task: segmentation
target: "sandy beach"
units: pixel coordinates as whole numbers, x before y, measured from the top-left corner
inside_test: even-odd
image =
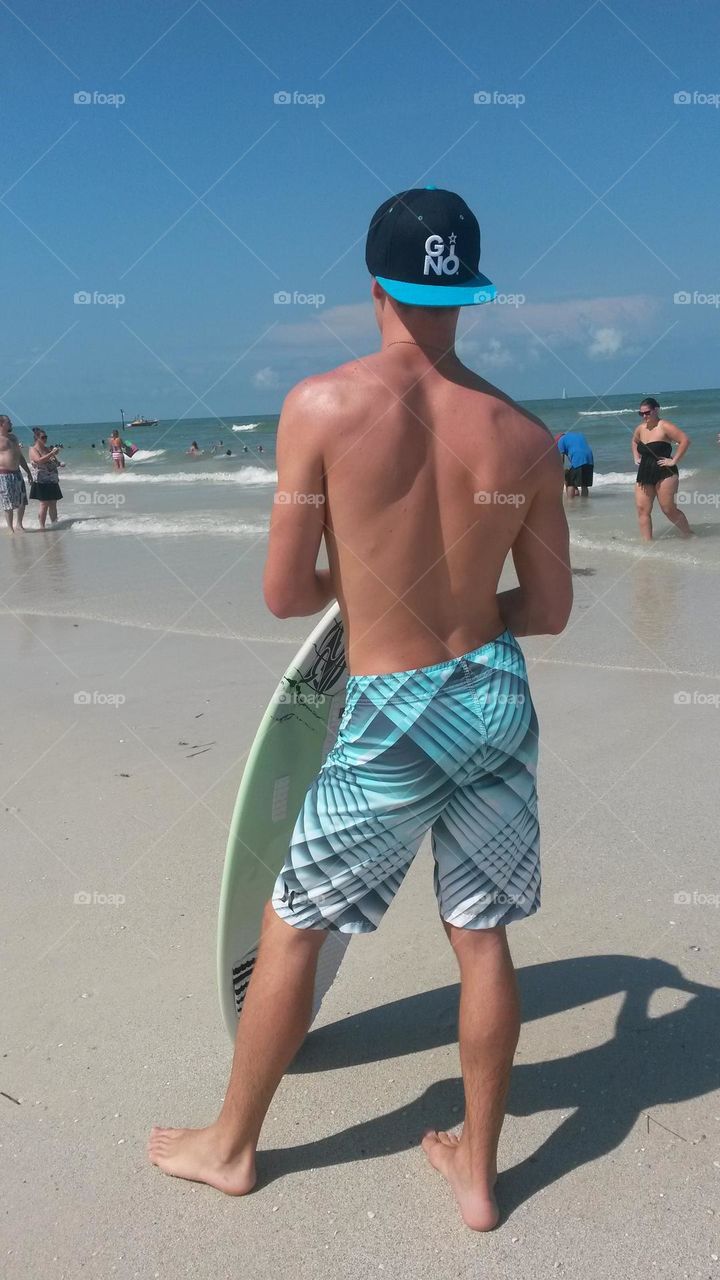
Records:
[[[258,1190],[242,1201],[163,1177],[145,1159],[150,1124],[206,1123],[221,1100],[231,1053],[216,1003],[214,948],[217,904],[227,827],[244,757],[267,699],[307,625],[267,616],[258,593],[264,534],[241,555],[225,541],[214,554],[211,628],[194,578],[182,585],[182,555],[169,565],[138,543],[145,568],[138,589],[164,603],[143,625],[89,619],[78,601],[62,617],[6,611],[1,620],[8,705],[3,806],[6,1000],[3,1069],[3,1250],[6,1276],[106,1277],[387,1275],[407,1280],[428,1276],[709,1276],[716,1271],[720,1110],[716,784],[720,688],[717,575],[649,553],[634,559],[575,549],[575,611],[565,635],[524,642],[540,719],[544,881],[543,910],[509,932],[523,991],[524,1022],[501,1149],[501,1227],[489,1237],[475,1237],[463,1227],[447,1189],[417,1147],[426,1128],[458,1124],[462,1109],[455,1029],[458,977],[433,904],[430,854],[425,846],[380,932],[354,942],[302,1053],[277,1095],[263,1136]],[[21,588],[20,573],[73,574],[71,534],[58,531],[19,546],[5,610]],[[132,555],[116,559],[113,581],[119,600],[139,571]]]

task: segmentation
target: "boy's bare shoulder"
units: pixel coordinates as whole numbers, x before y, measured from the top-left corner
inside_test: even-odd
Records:
[[[493,423],[502,433],[503,438],[527,456],[529,466],[536,467],[542,463],[546,469],[554,472],[562,468],[553,433],[539,417],[513,400],[509,395],[491,384],[485,382],[482,393],[487,397],[487,411]]]
[[[357,359],[323,372],[306,377],[296,384],[285,398],[282,413],[283,418],[296,420],[307,419],[319,423],[336,420],[339,414],[347,414],[350,410],[357,411],[365,392],[368,396],[378,384],[369,367],[369,361]]]

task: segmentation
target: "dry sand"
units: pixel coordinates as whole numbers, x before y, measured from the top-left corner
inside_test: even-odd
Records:
[[[717,589],[679,579],[668,618],[668,567],[652,565],[597,599],[626,566],[608,565],[579,582],[576,609],[567,636],[525,643],[542,730],[543,911],[509,933],[523,988],[525,1019],[501,1149],[503,1223],[491,1236],[474,1236],[462,1226],[449,1193],[417,1148],[425,1128],[458,1124],[462,1111],[455,1029],[456,968],[435,913],[428,851],[424,848],[379,934],[355,941],[295,1068],[280,1087],[264,1132],[257,1192],[241,1201],[164,1177],[145,1160],[150,1124],[202,1124],[214,1116],[223,1094],[231,1053],[217,1007],[214,962],[215,920],[227,825],[243,760],[262,709],[306,625],[271,623],[254,605],[241,641],[39,616],[0,618],[5,674],[3,839],[4,967],[1,1254],[7,1277],[300,1277],[593,1277],[711,1277],[720,1268],[720,1003],[718,951],[717,778],[720,680],[716,652]],[[701,623],[687,616],[696,595],[706,602]],[[96,696],[121,693],[127,701],[116,708]]]

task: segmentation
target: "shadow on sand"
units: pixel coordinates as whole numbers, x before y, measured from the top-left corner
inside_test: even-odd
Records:
[[[515,1065],[508,1107],[509,1114],[520,1116],[551,1110],[573,1111],[531,1157],[501,1174],[497,1190],[504,1215],[578,1166],[594,1161],[620,1145],[640,1117],[654,1107],[702,1096],[720,1086],[720,989],[688,981],[678,968],[661,960],[621,955],[606,955],[542,963],[519,971],[525,1022],[557,1014],[614,995],[624,996],[612,1038],[602,1045],[546,1062]],[[383,1005],[319,1029],[309,1036],[293,1068],[295,1074],[356,1066],[447,1045],[455,1041],[459,987],[454,984]],[[392,1153],[417,1145],[427,1128],[451,1128],[459,1123],[464,1105],[460,1078],[437,1081],[401,1108],[316,1141],[260,1153],[263,1183],[299,1170],[331,1166]],[[665,987],[691,997],[682,1008],[654,1018],[647,1015],[652,994]],[[696,1135],[677,1133],[676,1137],[687,1140]],[[661,1124],[650,1115],[649,1126]]]

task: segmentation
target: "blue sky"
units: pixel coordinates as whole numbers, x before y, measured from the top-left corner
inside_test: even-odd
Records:
[[[2,236],[1,401],[18,423],[110,420],[123,408],[163,417],[275,412],[293,381],[376,346],[362,247],[370,214],[392,191],[429,182],[460,191],[479,215],[483,237],[482,267],[511,302],[478,308],[462,318],[462,350],[469,363],[518,398],[587,394],[717,385],[720,278],[717,241],[719,108],[706,99],[720,93],[717,57],[720,11],[703,0],[676,3],[564,0],[544,5],[518,0],[493,5],[367,0],[361,5],[320,0],[309,6],[278,2],[82,0],[70,11],[51,0],[0,4],[3,57],[0,230]],[[297,95],[300,101],[274,102],[275,94]],[[277,304],[278,291],[302,300]],[[78,292],[101,300],[75,303]]]

